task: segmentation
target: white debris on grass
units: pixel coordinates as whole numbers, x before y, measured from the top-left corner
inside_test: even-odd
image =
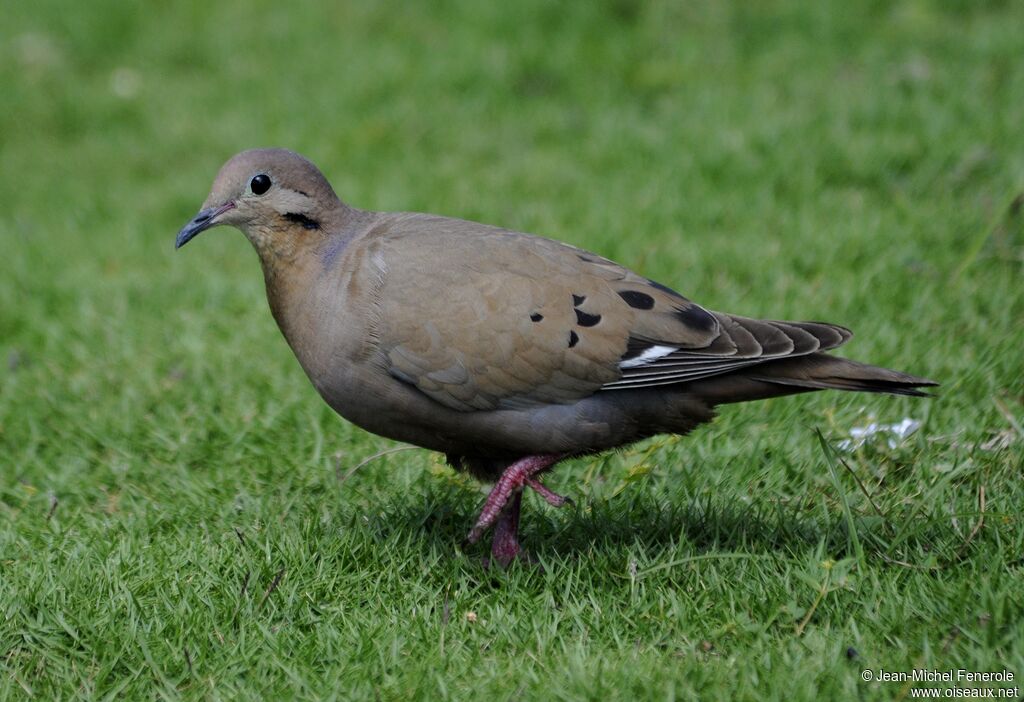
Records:
[[[850,439],[844,439],[838,443],[838,449],[845,451],[853,451],[860,447],[870,438],[879,435],[885,436],[889,447],[894,449],[921,427],[921,421],[905,417],[900,422],[891,424],[884,424],[873,422],[865,426],[850,428]]]
[[[113,94],[119,98],[127,100],[136,97],[140,90],[142,83],[142,77],[140,72],[132,68],[124,67],[119,67],[112,72],[110,78],[110,87]]]

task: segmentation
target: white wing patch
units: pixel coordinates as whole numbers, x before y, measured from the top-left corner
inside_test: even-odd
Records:
[[[659,345],[655,345],[647,349],[637,356],[626,360],[620,361],[618,365],[620,369],[634,368],[652,363],[658,359],[679,350],[677,347]]]

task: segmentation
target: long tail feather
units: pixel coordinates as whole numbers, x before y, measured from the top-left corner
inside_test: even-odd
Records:
[[[727,375],[693,384],[691,391],[703,397],[713,404],[722,404],[825,389],[883,393],[910,396],[930,396],[918,388],[937,386],[936,382],[904,373],[821,353],[815,353],[805,356],[771,361]]]

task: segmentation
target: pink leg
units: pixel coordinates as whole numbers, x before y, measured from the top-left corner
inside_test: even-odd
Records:
[[[476,543],[487,529],[495,524],[513,494],[521,494],[522,487],[526,485],[536,490],[551,503],[560,506],[565,500],[554,494],[534,479],[534,476],[549,468],[563,458],[564,454],[550,454],[526,457],[515,462],[504,471],[488,496],[482,509],[477,522],[467,537],[468,543]],[[518,526],[518,516],[519,506],[517,501],[516,506],[513,537]]]
[[[541,483],[539,479],[535,478],[528,478],[525,482],[525,484],[539,494],[551,505],[555,507],[561,507],[567,502],[572,502],[569,498],[557,494],[553,492]]]
[[[503,567],[507,567],[519,552],[519,546],[517,536],[522,495],[522,490],[516,490],[501,511],[496,523],[491,552],[493,560]]]

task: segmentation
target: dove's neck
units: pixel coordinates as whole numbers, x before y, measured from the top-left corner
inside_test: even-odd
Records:
[[[259,253],[264,276],[267,299],[274,318],[285,337],[294,348],[294,342],[301,334],[303,322],[303,301],[308,297],[311,281],[315,279],[312,256],[301,250],[295,250],[282,255]]]
[[[286,215],[287,221],[282,227],[282,218],[275,217],[267,221],[252,222],[243,230],[259,256],[264,276],[268,299],[275,318],[287,337],[291,328],[294,308],[305,299],[310,288],[320,276],[324,258],[337,259],[359,229],[360,212],[337,201],[336,207],[326,208],[309,216]]]
[[[365,278],[379,285],[380,276],[363,273],[360,261],[364,258],[359,241],[374,222],[370,216],[355,216],[345,226],[328,233],[322,233],[317,239],[309,238],[305,245],[259,251],[269,305],[279,328],[303,367],[312,378],[320,375],[331,362],[331,357],[341,352],[346,345],[346,332],[351,332],[353,338],[360,338],[361,314],[366,311],[349,304],[353,296],[360,297],[359,291],[370,288]],[[354,210],[352,215],[371,215]]]

